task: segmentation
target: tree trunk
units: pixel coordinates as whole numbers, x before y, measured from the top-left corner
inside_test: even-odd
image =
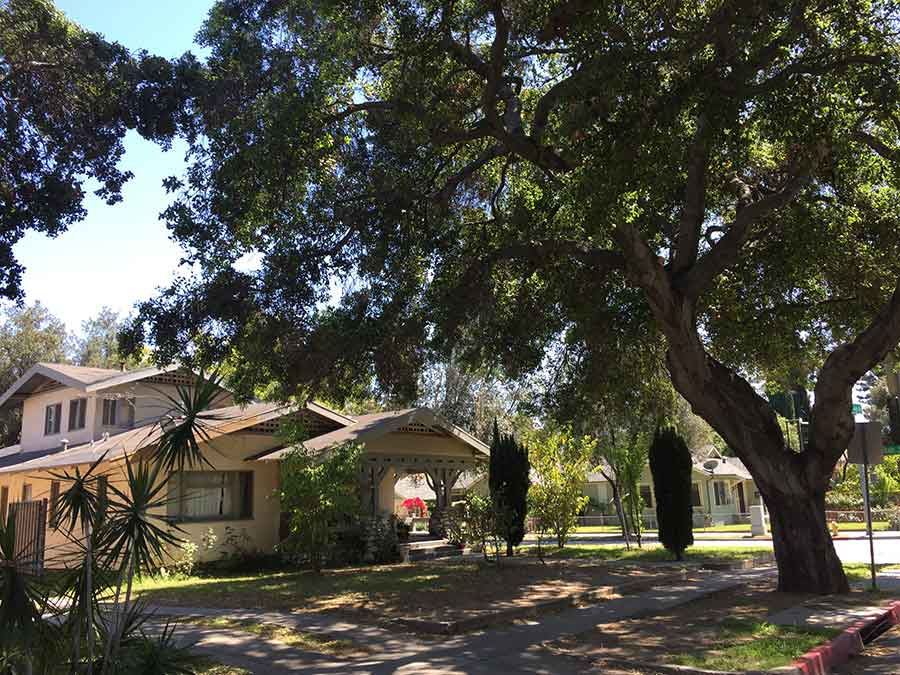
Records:
[[[778,591],[797,593],[817,593],[828,594],[849,592],[848,583],[828,530],[825,518],[824,495],[824,491],[818,496],[807,495],[787,496],[776,493],[768,498],[767,504],[771,518],[772,534],[779,574]]]
[[[631,546],[629,530],[624,508],[622,503],[621,494],[618,486],[615,482],[610,482],[613,492],[613,498],[622,531],[622,534],[626,548],[626,550],[630,550]]]
[[[506,556],[511,558],[514,554],[514,549],[513,545],[509,542],[507,542]]]

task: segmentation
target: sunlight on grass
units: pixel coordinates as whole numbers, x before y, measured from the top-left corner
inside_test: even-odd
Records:
[[[800,629],[795,627],[779,626],[763,622],[741,621],[730,621],[725,624],[714,649],[698,650],[688,654],[677,655],[668,660],[674,664],[706,669],[730,671],[763,670],[788,665],[802,654],[834,637],[840,631],[824,629]]]
[[[199,668],[194,671],[196,675],[252,675],[251,671],[234,666],[227,665],[219,663],[205,662],[199,666]]]
[[[361,645],[345,639],[339,639],[307,632],[301,632],[285,626],[223,617],[203,617],[195,616],[182,619],[184,623],[215,628],[223,628],[252,633],[264,639],[277,641],[290,646],[302,649],[331,655],[344,656],[352,654],[370,653],[370,650]]]
[[[544,555],[549,558],[579,558],[609,561],[617,560],[641,562],[650,562],[671,561],[674,556],[660,545],[646,545],[641,549],[633,548],[629,550],[617,545],[587,545],[573,544],[561,549],[545,546]],[[769,553],[770,549],[762,547],[696,547],[688,549],[685,553],[685,561],[715,561],[726,562],[752,558]],[[523,551],[530,555],[536,555],[537,547],[529,547]]]

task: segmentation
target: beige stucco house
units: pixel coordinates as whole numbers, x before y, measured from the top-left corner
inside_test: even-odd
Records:
[[[739,459],[732,457],[725,457],[715,452],[710,452],[708,458],[694,461],[692,476],[692,501],[694,512],[694,523],[697,527],[709,524],[730,524],[749,521],[749,506],[761,504],[760,495],[749,472]],[[611,485],[600,470],[588,473],[583,493],[590,498],[592,506],[597,510],[614,514],[612,507],[613,495]],[[645,506],[644,514],[647,522],[654,525],[656,502],[651,473],[647,464],[642,473],[638,486]]]
[[[289,450],[279,432],[286,418],[299,419],[310,438],[303,444],[308,451],[321,453],[348,441],[365,445],[360,481],[363,508],[383,515],[394,512],[394,485],[410,473],[428,473],[440,504],[446,503],[459,476],[474,469],[488,457],[488,447],[463,430],[444,421],[424,407],[351,417],[314,402],[303,405],[257,402],[236,406],[231,392],[223,389],[202,419],[206,438],[201,445],[208,464],[169,477],[167,514],[182,531],[182,537],[198,542],[210,528],[222,542],[227,528],[245,538],[254,549],[271,552],[281,538],[279,501],[276,494],[279,482],[279,460]],[[71,551],[70,537],[47,526],[61,490],[66,489],[63,474],[81,466],[82,472],[100,459],[97,469],[106,485],[121,483],[126,456],[134,462],[151,455],[161,434],[161,424],[173,409],[168,397],[195,383],[195,374],[181,368],[148,368],[126,372],[39,362],[0,396],[0,409],[22,406],[21,443],[0,450],[0,517],[11,511],[43,513],[38,545],[45,567],[63,566]],[[216,551],[201,551],[201,558],[217,556]]]

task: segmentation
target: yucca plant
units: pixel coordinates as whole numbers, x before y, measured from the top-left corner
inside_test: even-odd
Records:
[[[87,674],[92,675],[93,671],[95,630],[94,625],[95,612],[99,611],[97,605],[96,576],[99,571],[95,554],[97,539],[96,529],[101,508],[98,486],[98,467],[107,455],[103,453],[83,475],[77,465],[72,473],[64,472],[51,474],[66,487],[59,495],[51,522],[52,527],[70,533],[70,538],[77,542],[72,534],[81,530],[84,540],[81,545],[83,552],[82,564],[72,569],[63,577],[61,595],[70,599],[71,607],[65,622],[73,633],[73,664],[80,664],[82,640],[81,632],[84,627],[87,650]]]
[[[197,376],[192,386],[177,386],[175,395],[159,392],[170,404],[170,410],[160,421],[162,433],[152,458],[169,472],[210,464],[199,444],[210,441],[209,422],[215,414],[210,410],[222,396],[222,380],[217,371],[207,376],[202,371]]]
[[[110,630],[105,644],[102,674],[107,674],[117,658],[125,626],[122,619],[129,615],[133,582],[136,573],[155,569],[164,558],[167,547],[177,545],[179,528],[173,526],[163,514],[168,501],[167,480],[162,476],[160,464],[144,461],[134,464],[127,456],[124,462],[126,473],[123,488],[110,484],[110,501],[107,519],[101,531],[102,550],[105,564],[116,570],[116,584]]]
[[[16,540],[16,526],[14,514],[9,512],[5,522],[0,521],[0,653],[3,661],[13,666],[16,671],[30,675],[33,671],[42,672],[56,653],[59,642],[58,631],[54,625],[43,618],[43,613],[48,607],[48,594],[46,589],[17,557],[15,544]]]

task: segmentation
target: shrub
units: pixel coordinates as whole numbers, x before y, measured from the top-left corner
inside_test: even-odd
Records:
[[[577,526],[577,517],[589,500],[581,493],[585,475],[589,469],[592,454],[596,444],[587,437],[575,438],[569,428],[556,429],[537,431],[529,444],[532,464],[537,477],[529,492],[529,506],[531,514],[540,524],[542,531],[550,531],[555,535],[559,548],[565,545],[568,535]]]
[[[174,574],[181,577],[190,577],[195,573],[197,566],[197,553],[199,549],[198,544],[188,540],[182,542],[180,546],[180,555],[173,560],[171,567]]]
[[[463,545],[467,543],[467,538],[465,522],[465,503],[461,504],[455,504],[446,510],[445,519],[445,536],[449,543],[459,546]]]
[[[649,459],[656,497],[656,510],[659,532],[659,539],[665,548],[673,553],[677,560],[682,560],[684,550],[693,544],[692,528],[693,524],[693,512],[691,496],[692,474],[692,460],[690,451],[686,443],[672,427],[657,430],[649,450]]]
[[[512,435],[501,434],[495,421],[490,455],[489,482],[490,492],[498,517],[497,523],[498,533],[507,543],[507,556],[513,555],[513,548],[522,542],[525,532],[525,520],[527,513],[527,495],[530,483],[530,467],[527,448],[516,441]]]
[[[325,459],[308,457],[301,449],[289,451],[282,460],[281,467],[282,474],[280,494],[283,510],[289,515],[290,541],[286,543],[287,548],[294,549],[306,557],[315,571],[320,571],[325,560],[330,557],[335,543],[335,528],[359,512],[358,475],[361,452],[360,445],[346,444],[332,449]]]

